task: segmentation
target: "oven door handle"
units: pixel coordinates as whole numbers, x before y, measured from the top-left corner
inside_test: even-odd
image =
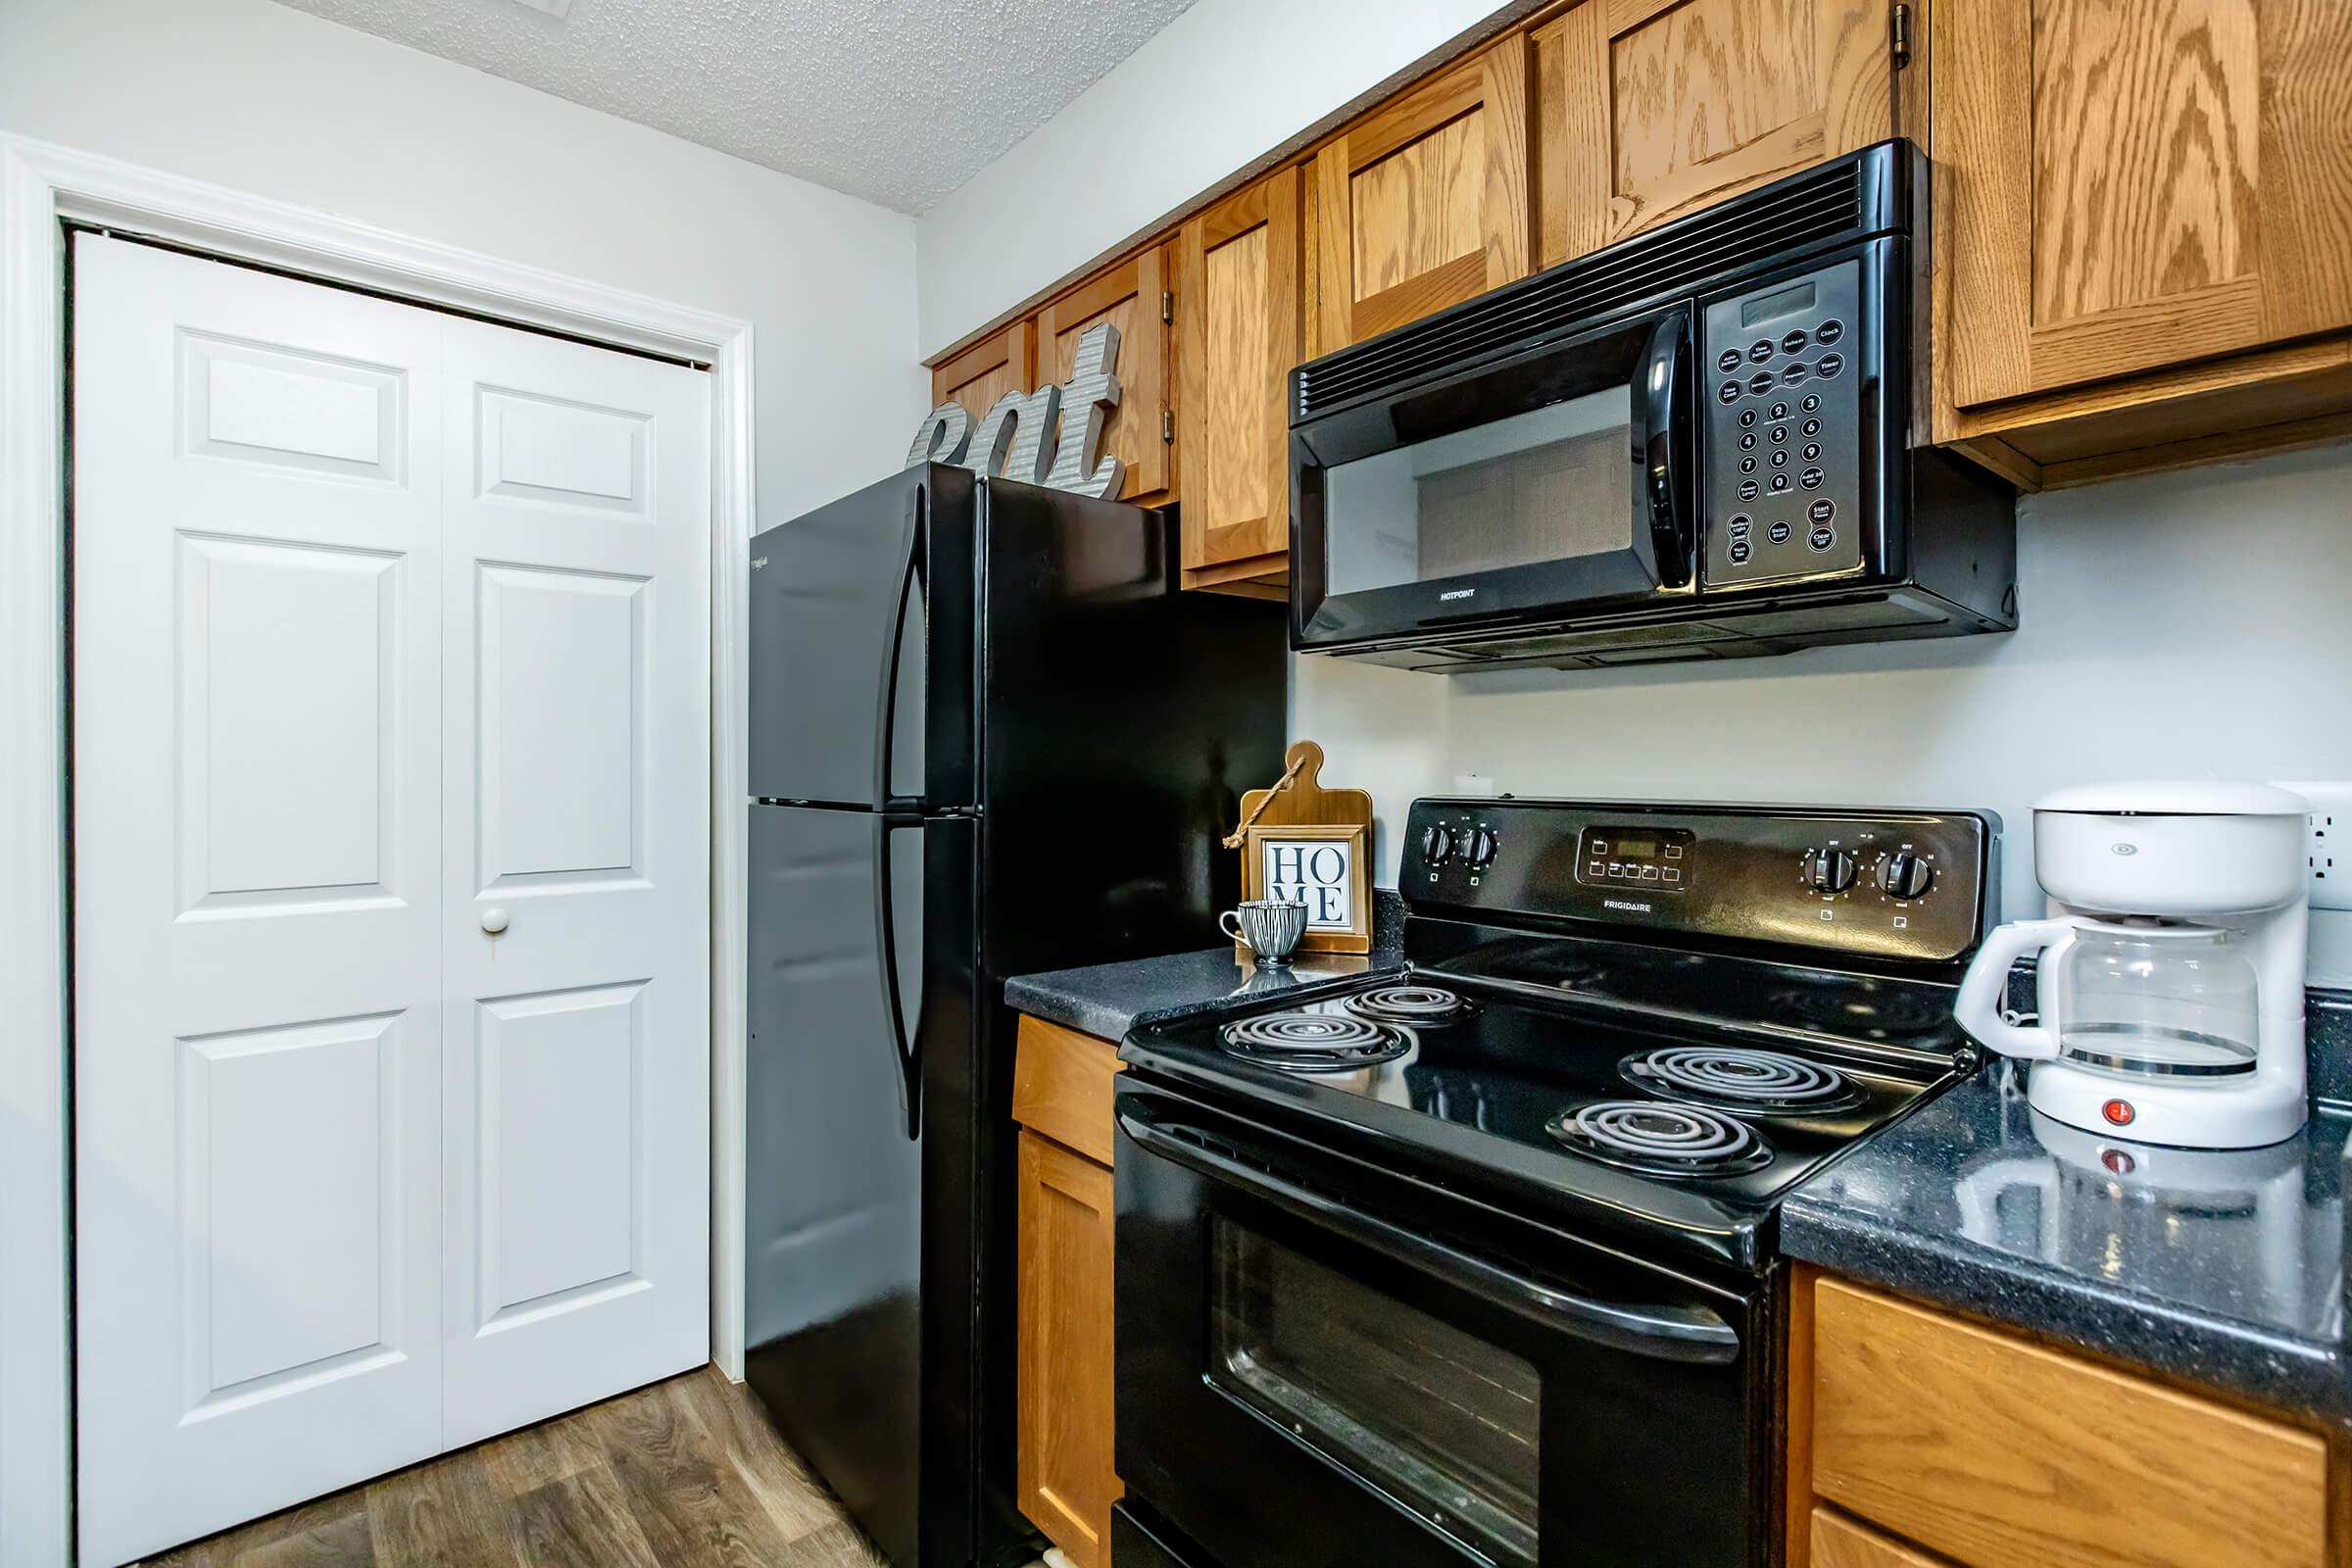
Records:
[[[1703,1364],[1729,1363],[1741,1353],[1739,1333],[1719,1315],[1703,1307],[1617,1304],[1560,1291],[1408,1228],[1361,1210],[1195,1142],[1122,1109],[1117,1113],[1120,1126],[1137,1146],[1201,1176],[1250,1193],[1404,1263],[1432,1271],[1530,1319],[1587,1340],[1655,1359]]]

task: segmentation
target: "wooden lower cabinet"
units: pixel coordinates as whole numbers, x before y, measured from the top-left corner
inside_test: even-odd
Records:
[[[1108,1131],[1116,1048],[1109,1042],[1026,1016],[1020,1026],[1013,1111],[1021,1126],[1017,1143],[1017,1373],[1016,1499],[1023,1513],[1080,1568],[1109,1568],[1109,1509],[1123,1493],[1113,1467],[1113,1203]],[[1083,1153],[1039,1130],[1057,1131],[1088,1151]]]
[[[1812,1568],[1947,1568],[1942,1559],[1934,1558],[1822,1504],[1812,1508],[1808,1524]]]
[[[2318,1568],[2344,1560],[2329,1544],[2329,1450],[2319,1435],[2050,1347],[1837,1279],[1799,1271],[1790,1351],[1790,1506],[1788,1555],[1792,1568]]]
[[[1019,1136],[1019,1272],[1017,1492],[1022,1510],[1082,1568],[1107,1565],[1109,1509],[1122,1492],[1112,1467],[1112,1171],[1024,1129]]]

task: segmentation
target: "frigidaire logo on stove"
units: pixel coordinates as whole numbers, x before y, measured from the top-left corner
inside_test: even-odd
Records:
[[[1478,591],[1476,588],[1463,588],[1443,592],[1439,597],[1442,602],[1447,602],[1467,599],[1475,596]]]
[[[1604,907],[1615,910],[1645,913],[1654,911],[1652,903],[1630,901],[1609,898],[1602,901]]]

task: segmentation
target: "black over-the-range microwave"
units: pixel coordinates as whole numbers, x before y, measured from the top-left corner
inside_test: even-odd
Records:
[[[1876,144],[1297,368],[1292,380],[1292,640],[1298,650],[1453,673],[1523,665],[1588,666],[1777,654],[1806,646],[2014,629],[2014,492],[1971,464],[1913,442],[1915,371],[1925,366],[1928,161],[1909,141]]]

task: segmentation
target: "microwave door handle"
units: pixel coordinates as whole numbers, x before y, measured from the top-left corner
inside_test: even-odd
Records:
[[[1237,1188],[1300,1215],[1399,1261],[1429,1269],[1543,1325],[1636,1354],[1677,1362],[1718,1364],[1736,1360],[1741,1351],[1738,1332],[1707,1308],[1618,1304],[1564,1292],[1287,1180],[1277,1174],[1223,1154],[1123,1110],[1118,1113],[1119,1125],[1139,1147],[1206,1178]]]
[[[1689,315],[1679,308],[1664,315],[1654,325],[1642,363],[1635,397],[1642,418],[1635,452],[1637,511],[1647,526],[1637,531],[1637,547],[1656,582],[1674,589],[1690,583],[1694,553],[1695,511],[1692,500],[1691,402],[1693,397]]]

